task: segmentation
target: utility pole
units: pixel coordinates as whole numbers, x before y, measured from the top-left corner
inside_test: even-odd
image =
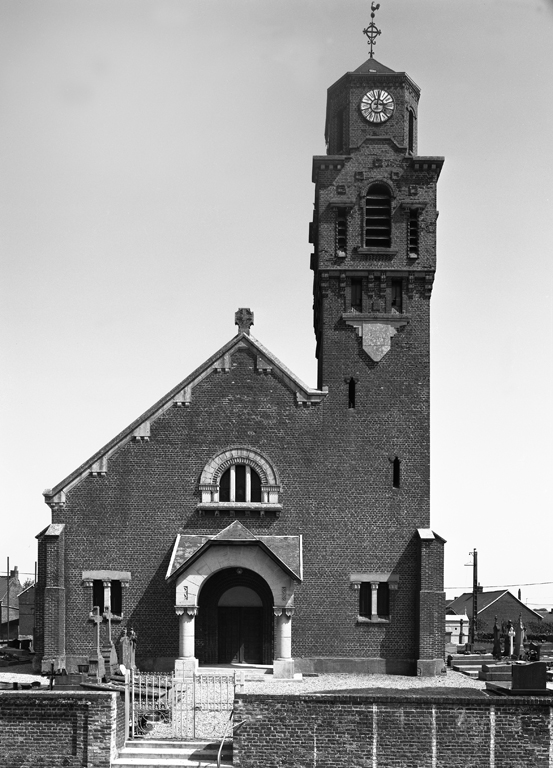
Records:
[[[478,610],[477,605],[478,581],[478,570],[477,551],[475,548],[472,553],[473,561],[473,579],[472,602],[472,618],[470,628],[469,645],[470,643],[470,651],[474,650],[476,631],[477,614]]]
[[[9,556],[7,559],[7,643],[9,646],[10,636],[10,577]]]

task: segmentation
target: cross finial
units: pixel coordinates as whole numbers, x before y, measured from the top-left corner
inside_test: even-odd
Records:
[[[235,315],[235,323],[238,327],[240,333],[250,334],[250,328],[254,323],[254,313],[248,308],[239,308]]]
[[[373,52],[374,46],[376,42],[376,38],[381,34],[381,30],[377,28],[375,22],[374,24],[375,13],[380,7],[380,3],[371,2],[371,21],[367,28],[364,29],[363,32],[367,37],[368,39],[367,43],[370,47],[370,58],[373,58]]]

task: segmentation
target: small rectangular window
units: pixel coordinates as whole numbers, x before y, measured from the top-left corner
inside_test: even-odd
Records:
[[[408,111],[408,149],[409,153],[413,154],[414,150],[414,144],[415,122],[415,117],[413,112],[410,108]]]
[[[388,619],[390,614],[389,601],[389,587],[387,582],[379,582],[376,592],[376,607],[374,604],[373,590],[370,582],[362,582],[360,586],[359,599],[359,615],[373,620],[380,619]]]
[[[341,152],[345,150],[345,119],[346,111],[343,107],[337,114],[336,119],[337,120],[336,127],[336,151]]]
[[[357,312],[362,312],[362,278],[351,278],[351,309]]]
[[[403,281],[400,279],[392,279],[391,284],[391,308],[397,312],[402,313],[403,311]]]
[[[111,613],[117,616],[121,616],[123,611],[122,602],[122,586],[120,580],[111,580],[109,584]],[[105,589],[103,580],[93,580],[93,588],[92,597],[93,607],[97,606],[101,615],[105,611],[107,607],[105,599]]]
[[[101,614],[104,610],[105,605],[104,600],[104,586],[102,580],[95,579],[93,582],[93,593],[92,597],[93,607],[97,606]]]
[[[121,616],[123,611],[122,604],[122,594],[121,581],[117,580],[111,580],[111,610],[113,614],[117,616]]]
[[[378,587],[377,596],[377,614],[379,618],[385,618],[389,617],[390,610],[389,609],[389,587],[387,582],[381,582]]]
[[[410,209],[409,213],[408,236],[408,243],[409,255],[413,257],[418,257],[419,253],[419,211],[416,209]]]
[[[336,246],[337,250],[342,252],[345,254],[347,250],[347,209],[344,207],[340,207],[336,209]]]
[[[355,409],[356,391],[356,383],[355,379],[351,378],[348,385],[348,407]]]
[[[400,460],[396,457],[393,462],[393,488],[400,488],[400,471],[401,473],[400,464]]]

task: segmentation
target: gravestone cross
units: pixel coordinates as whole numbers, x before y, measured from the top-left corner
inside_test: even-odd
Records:
[[[525,628],[523,624],[521,614],[519,614],[519,618],[515,626],[514,630],[515,634],[514,645],[514,656],[518,659],[522,658],[524,652],[524,648]]]
[[[111,608],[108,604],[104,611],[104,618],[106,618],[108,622],[108,632],[109,654],[109,668],[110,676],[118,672],[118,666],[117,655],[112,638],[112,625],[111,621],[113,616]]]
[[[514,643],[515,631],[513,627],[512,622],[509,620],[507,636],[508,636],[509,647],[509,651],[508,655],[511,659],[514,654]]]
[[[89,674],[96,677],[99,682],[105,677],[105,664],[100,649],[100,629],[103,618],[102,617],[98,606],[94,606],[93,610],[89,615],[90,620],[95,624],[96,644],[96,652],[89,658]]]
[[[496,615],[493,628],[493,647],[492,654],[495,659],[500,659],[502,655],[501,651],[500,630],[498,624],[498,620]]]

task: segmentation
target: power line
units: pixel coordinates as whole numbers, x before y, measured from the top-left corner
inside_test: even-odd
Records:
[[[547,582],[524,583],[519,583],[503,585],[488,585],[482,586],[482,589],[487,588],[495,588],[518,587],[525,586],[546,585],[553,584],[553,581],[545,581]],[[447,586],[443,589],[470,589],[465,584],[460,586]]]

